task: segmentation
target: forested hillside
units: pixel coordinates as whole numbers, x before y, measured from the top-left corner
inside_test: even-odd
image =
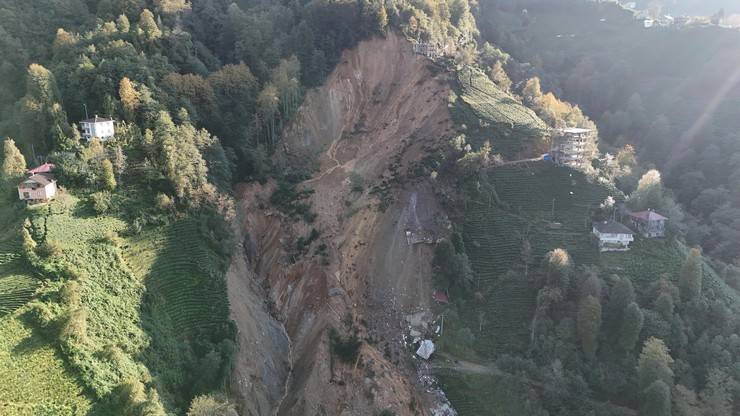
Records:
[[[740,217],[740,203],[737,199],[740,173],[737,161],[740,150],[737,131],[740,127],[735,113],[740,97],[738,68],[740,64],[740,32],[712,27],[684,29],[668,28],[647,30],[627,12],[611,4],[596,4],[572,0],[511,2],[507,0],[489,0],[481,2],[480,25],[484,38],[498,44],[518,59],[531,64],[530,73],[540,76],[544,90],[552,91],[577,104],[598,123],[603,141],[616,148],[629,143],[637,148],[639,159],[646,164],[653,164],[663,172],[666,182],[689,215],[685,224],[689,242],[702,245],[706,252],[730,264],[737,262],[740,255],[740,226],[735,219]],[[629,188],[637,185],[635,175],[630,183],[625,183]],[[526,18],[521,15],[521,8],[529,10]]]
[[[736,111],[740,98],[740,33],[716,27],[648,30],[616,4],[575,0],[81,0],[0,1],[0,336],[0,413],[11,415],[163,415],[304,414],[414,415],[454,408],[459,415],[734,415],[740,410],[740,152]],[[670,217],[665,238],[635,238],[630,251],[601,252],[591,224],[612,220],[627,223],[626,212],[652,209]],[[566,130],[593,132],[581,145],[585,163],[556,167],[549,153],[553,135]],[[85,139],[89,119],[115,120],[115,135]],[[434,339],[437,349],[428,362],[413,355],[422,338]],[[34,184],[59,186],[54,195],[29,205]]]
[[[272,168],[271,156],[278,147],[282,128],[292,119],[307,89],[321,84],[346,48],[392,27],[411,38],[445,44],[477,34],[467,1],[421,3],[364,1],[251,1],[117,0],[16,2],[0,2],[0,131],[2,139],[2,234],[0,244],[0,332],[7,334],[0,349],[0,368],[7,377],[0,392],[0,413],[13,415],[60,414],[96,414],[157,415],[231,411],[225,396],[236,346],[226,293],[225,272],[234,247],[229,222],[235,217],[231,186],[238,181],[263,181],[289,173]],[[27,169],[52,162],[59,189],[54,201],[28,208],[18,201],[17,186]],[[98,117],[115,119],[115,138],[84,140],[81,120]],[[25,372],[35,374],[21,383]]]

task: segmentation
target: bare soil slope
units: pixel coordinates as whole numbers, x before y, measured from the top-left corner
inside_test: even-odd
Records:
[[[244,218],[243,225],[254,273],[268,291],[274,314],[283,321],[292,346],[290,357],[292,370],[285,395],[276,412],[280,415],[371,415],[383,409],[391,409],[398,415],[419,414],[425,407],[409,363],[410,352],[403,351],[400,338],[403,315],[428,309],[431,293],[430,270],[432,247],[424,244],[407,245],[406,230],[424,230],[440,237],[445,231],[446,218],[435,197],[433,179],[413,176],[413,167],[431,149],[453,134],[447,103],[450,87],[445,75],[424,58],[414,55],[408,42],[392,33],[385,38],[366,41],[347,53],[321,89],[310,92],[294,122],[284,131],[284,146],[276,157],[276,163],[287,168],[312,167],[316,173],[299,187],[315,190],[309,201],[317,217],[311,225],[285,216],[268,202],[275,184],[249,184],[239,188],[239,209]],[[345,364],[330,352],[328,328],[336,328],[342,335],[357,331],[363,341],[358,360]],[[305,254],[296,254],[295,241],[308,235],[313,227],[321,233]],[[362,177],[363,191],[353,190],[349,176]]]

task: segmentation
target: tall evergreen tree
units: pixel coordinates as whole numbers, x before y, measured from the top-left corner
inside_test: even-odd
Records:
[[[627,306],[622,316],[619,334],[619,345],[623,351],[630,352],[633,350],[639,338],[639,335],[642,329],[644,317],[642,312],[637,303],[633,302]]]
[[[655,381],[661,381],[668,386],[673,386],[673,380],[674,374],[671,368],[673,361],[668,349],[662,340],[657,338],[652,337],[646,340],[638,361],[638,387],[640,391],[644,391]]]
[[[2,166],[0,170],[1,179],[8,183],[12,182],[23,176],[26,170],[26,161],[23,155],[16,146],[14,141],[10,138],[6,138],[3,143]]]
[[[601,324],[601,305],[600,300],[593,296],[589,295],[580,301],[577,316],[577,326],[582,348],[585,354],[590,357],[594,355],[598,346],[597,341]]]
[[[145,8],[140,14],[138,23],[139,29],[145,40],[150,41],[157,39],[161,37],[162,33],[155,20],[152,12]]]
[[[703,274],[702,265],[702,256],[700,250],[697,248],[693,248],[690,252],[680,272],[679,281],[679,287],[682,299],[686,301],[694,300],[701,294]]]
[[[661,380],[656,380],[641,394],[639,416],[671,416],[671,391],[669,386]]]

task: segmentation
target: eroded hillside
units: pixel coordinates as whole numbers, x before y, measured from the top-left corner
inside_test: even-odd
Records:
[[[398,415],[411,414],[428,399],[419,394],[402,355],[401,326],[405,315],[426,310],[432,293],[430,277],[431,245],[408,245],[407,231],[444,235],[447,221],[432,192],[428,175],[417,176],[413,173],[424,155],[453,133],[447,102],[450,93],[448,79],[427,60],[415,54],[405,40],[391,33],[386,38],[367,41],[346,53],[323,87],[310,93],[292,124],[285,130],[284,145],[274,161],[292,175],[310,171],[309,177],[290,189],[312,208],[301,217],[277,203],[274,191],[285,192],[285,183],[244,184],[237,193],[249,265],[268,292],[273,314],[283,321],[292,346],[287,391],[276,412],[282,415],[323,414],[370,414],[390,408]],[[362,342],[358,355],[350,362],[331,352],[330,329],[336,329],[340,340],[356,335]]]

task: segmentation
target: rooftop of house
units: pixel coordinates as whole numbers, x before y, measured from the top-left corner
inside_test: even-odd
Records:
[[[35,174],[27,178],[18,185],[19,188],[24,188],[34,184],[37,184],[41,186],[46,186],[54,181],[50,175],[39,173],[40,174]]]
[[[28,170],[28,173],[34,175],[34,174],[47,173],[51,172],[55,167],[55,165],[50,163],[45,163],[41,165],[32,169]]]
[[[603,221],[601,222],[595,222],[593,225],[596,230],[600,233],[605,234],[624,234],[633,235],[634,233],[629,228],[622,224],[618,222],[614,221]]]
[[[100,117],[96,115],[92,118],[86,119],[85,120],[81,120],[80,123],[94,123],[105,122],[114,121],[114,119],[105,117]]]
[[[668,218],[652,210],[646,210],[648,211],[634,212],[629,215],[633,218],[639,219],[647,221],[652,221],[667,220]]]
[[[568,134],[583,134],[590,133],[594,130],[589,129],[579,128],[566,128],[561,130],[561,132]]]

